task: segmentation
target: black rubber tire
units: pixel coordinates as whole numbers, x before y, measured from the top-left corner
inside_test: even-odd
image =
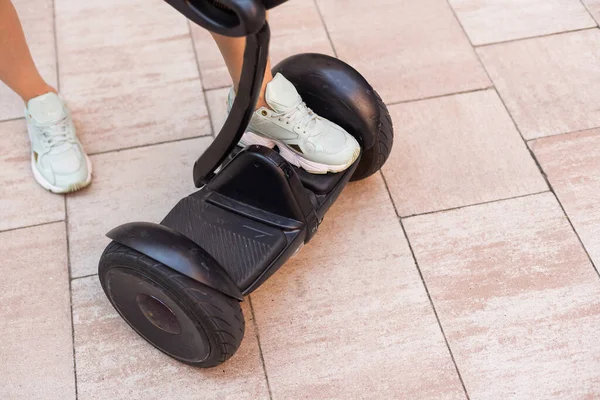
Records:
[[[378,101],[379,109],[379,129],[378,134],[375,139],[375,143],[369,150],[363,151],[360,162],[352,176],[351,181],[358,181],[369,177],[381,169],[389,157],[393,144],[393,124],[387,107],[377,92],[374,89],[373,91]]]
[[[107,274],[114,268],[129,269],[149,280],[155,285],[159,286],[185,313],[194,323],[198,329],[203,331],[209,342],[209,354],[202,362],[190,362],[176,357],[166,352],[154,343],[146,339],[152,345],[166,354],[182,362],[196,367],[207,368],[214,367],[226,361],[236,352],[240,345],[245,332],[245,320],[238,300],[229,297],[171,269],[160,263],[130,248],[112,241],[107,247],[101,257],[99,265],[99,277],[104,291],[115,308],[123,316],[113,302],[107,290]],[[134,330],[138,331],[130,322],[126,320]]]

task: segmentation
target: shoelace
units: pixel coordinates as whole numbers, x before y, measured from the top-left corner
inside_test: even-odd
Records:
[[[45,144],[49,147],[49,150],[59,145],[69,142],[73,143],[74,141],[69,133],[68,128],[68,117],[65,116],[57,122],[46,126],[42,125],[40,128],[40,132]]]
[[[298,124],[304,127],[304,133],[306,133],[306,130],[311,128],[314,124],[311,125],[312,122],[316,123],[319,118],[319,116],[315,113],[300,99],[297,104],[288,111],[281,113],[277,113],[273,115],[277,117],[281,120],[286,119],[289,123]]]

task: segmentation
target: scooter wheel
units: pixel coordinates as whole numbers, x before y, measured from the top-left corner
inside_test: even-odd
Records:
[[[383,166],[387,160],[392,150],[394,134],[392,120],[386,105],[377,92],[373,89],[373,93],[377,100],[377,104],[379,108],[379,128],[373,139],[373,146],[369,149],[363,152],[360,162],[350,181],[358,181],[369,177],[379,171]]]
[[[238,300],[229,297],[171,269],[160,263],[128,247],[112,242],[104,251],[99,264],[99,276],[103,290],[113,306],[128,324],[141,336],[156,348],[173,358],[190,365],[205,368],[217,366],[231,357],[240,346],[245,331],[245,321]]]

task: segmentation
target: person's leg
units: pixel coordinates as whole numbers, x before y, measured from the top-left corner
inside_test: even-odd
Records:
[[[75,128],[67,108],[54,89],[44,81],[37,69],[30,53],[18,15],[10,0],[0,0],[0,80],[17,93],[25,103],[25,119],[31,144],[31,164],[34,177],[43,188],[58,193],[66,193],[81,189],[91,183],[91,164],[76,136]]]
[[[56,90],[47,84],[40,75],[35,65],[26,42],[19,18],[13,5],[10,0],[0,0],[0,80],[17,93],[26,103],[31,99],[50,92],[56,92]]]
[[[214,39],[218,46],[226,64],[233,82],[234,90],[237,91],[242,70],[244,49],[245,49],[245,38],[238,38],[222,36],[214,33],[212,33]],[[268,107],[268,106],[265,100],[265,92],[267,84],[272,81],[273,77],[271,71],[270,61],[268,62],[264,79],[262,85],[262,89],[257,104],[256,108],[264,107]]]

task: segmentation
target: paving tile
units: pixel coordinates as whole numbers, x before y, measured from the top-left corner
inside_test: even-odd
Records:
[[[213,131],[214,135],[217,135],[224,124],[227,117],[227,104],[226,102],[230,88],[222,88],[222,89],[208,90],[206,93],[208,106],[212,122]]]
[[[310,52],[333,55],[333,51],[317,10],[313,1],[291,1],[270,11],[269,20],[271,28],[271,43],[269,51],[274,65],[285,58],[295,54]],[[231,85],[231,81],[226,67],[217,46],[208,31],[192,23],[192,30],[201,71],[203,84],[206,89],[213,89]]]
[[[66,240],[64,222],[52,224],[0,233],[0,252],[3,256],[2,279],[0,294],[0,317],[2,321],[0,328],[0,352],[2,383],[0,387],[0,399],[75,399],[75,393],[69,287]]]
[[[91,399],[160,399],[165,398],[182,399],[268,399],[269,395],[260,357],[253,321],[247,302],[242,303],[246,321],[246,333],[240,349],[230,360],[216,368],[204,370],[194,368],[178,362],[159,352],[133,331],[119,316],[109,303],[102,291],[98,278],[95,276],[73,280],[73,304],[77,369],[78,398],[82,400]]]
[[[384,168],[384,172],[399,213],[404,216],[462,206],[543,191],[548,189],[539,171],[496,93],[491,90],[396,105],[390,108],[395,125],[395,144],[390,158]]]
[[[331,210],[313,241],[251,296],[256,318],[268,377],[274,399],[312,398],[317,399],[381,399],[386,398],[409,399],[465,399],[464,393],[413,261],[381,176],[377,175],[368,180],[349,186]]]
[[[596,22],[600,20],[600,0],[582,0],[583,4],[585,4],[585,5],[587,9],[596,21]]]
[[[64,219],[64,198],[46,191],[38,185],[33,176],[31,169],[31,163],[30,146],[24,120],[14,120],[0,123],[0,171],[0,231],[25,226],[57,221]]]
[[[318,0],[338,56],[351,64],[367,78],[387,103],[417,99],[487,87],[491,85],[482,67],[448,4],[445,0],[400,1],[392,0],[353,1],[347,0]]]
[[[529,139],[593,128],[600,126],[600,111],[597,106],[600,102],[600,34],[600,30],[594,29],[483,47],[477,49],[500,94],[524,137]]]
[[[587,131],[536,140],[529,143],[560,201],[596,266],[600,268],[600,210],[598,206],[600,202],[600,129]]]
[[[53,6],[52,0],[13,0],[12,2],[16,9],[22,25],[31,54],[38,69],[43,78],[51,85],[56,87],[57,81],[54,27]],[[24,107],[22,99],[0,81],[0,121],[3,120],[23,117],[23,111]]]
[[[111,229],[126,222],[140,221],[159,222],[181,198],[194,191],[192,172],[193,163],[210,143],[210,138],[202,138],[98,155],[91,157],[95,167],[94,183],[87,189],[67,197],[67,207],[69,218],[70,252],[72,267],[72,275],[76,277],[96,273],[98,260],[103,250],[109,241],[104,235]]]
[[[597,25],[580,0],[448,0],[474,45],[478,45],[537,36],[593,27]]]
[[[210,134],[210,127],[192,44],[186,19],[161,0],[139,0],[123,2],[117,0],[101,1],[56,0],[57,36],[59,52],[61,89],[72,110],[80,136],[88,151],[92,153],[172,140]]]
[[[600,397],[600,344],[597,327],[600,322],[600,281],[553,195],[547,193],[406,219],[405,225],[412,246],[470,397],[474,399],[535,399],[564,398],[591,399]]]

